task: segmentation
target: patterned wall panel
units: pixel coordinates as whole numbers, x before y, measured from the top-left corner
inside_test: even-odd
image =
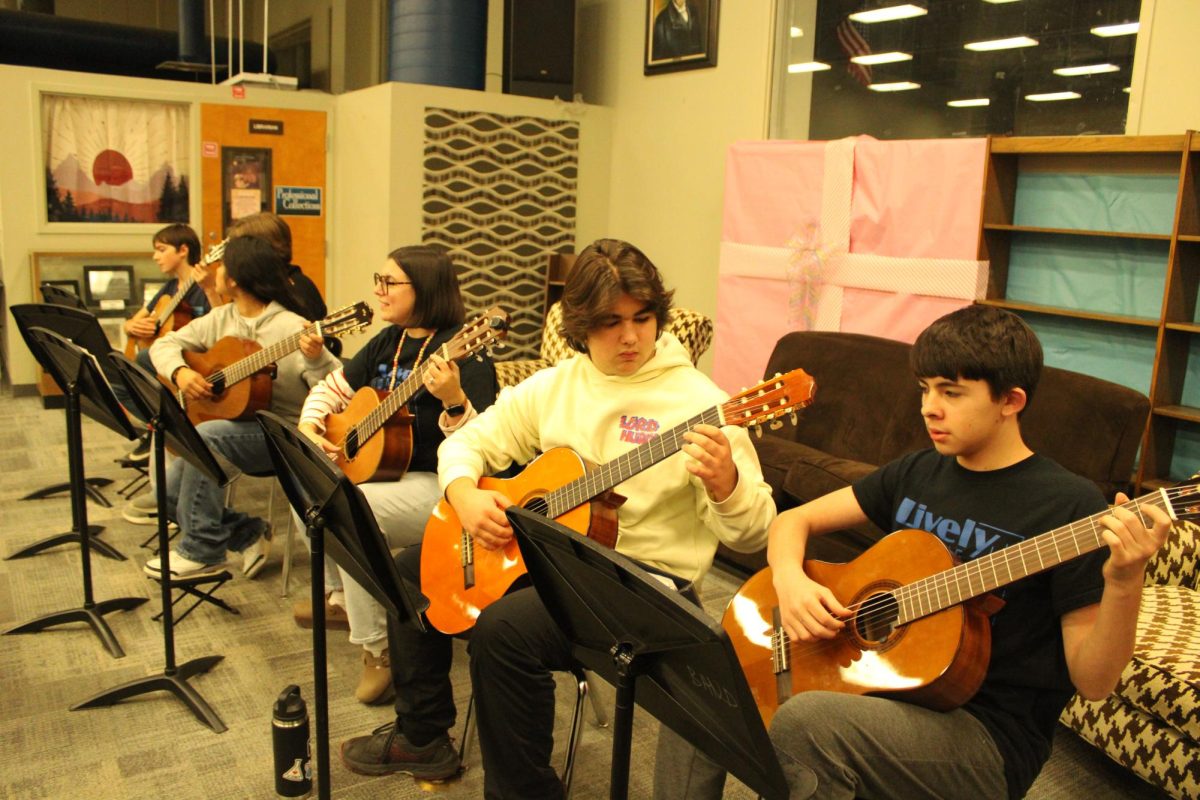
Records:
[[[548,254],[574,251],[579,123],[435,108],[425,108],[423,242],[447,247],[461,269],[460,279],[469,312],[476,312],[496,303],[509,310],[513,321],[506,347],[495,354],[498,360],[538,358],[543,320]]]

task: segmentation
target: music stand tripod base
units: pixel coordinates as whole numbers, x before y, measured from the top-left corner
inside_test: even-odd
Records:
[[[128,698],[156,691],[166,691],[172,693],[189,708],[198,720],[217,733],[223,733],[228,729],[201,695],[187,682],[190,678],[207,672],[223,659],[222,654],[197,658],[177,666],[173,672],[165,672],[160,675],[137,679],[105,691],[70,707],[71,711],[113,705]]]
[[[85,489],[86,495],[103,507],[107,508],[111,507],[111,502],[98,490],[113,483],[113,479],[105,477],[90,477],[86,479]],[[70,483],[59,483],[37,490],[18,499],[23,501],[48,498],[54,495],[70,491],[71,487]]]
[[[114,658],[121,658],[126,655],[108,625],[103,615],[115,611],[129,611],[147,602],[148,598],[125,597],[99,601],[79,608],[50,613],[26,622],[5,631],[5,635],[28,633],[35,633],[50,627],[75,622],[87,622],[103,645]]]
[[[82,544],[82,535],[75,530],[44,539],[26,546],[19,550],[5,557],[5,561],[30,557],[53,547],[65,544]],[[90,544],[91,549],[108,558],[119,561],[127,560],[126,556],[105,541],[94,538],[104,530],[104,526],[88,524],[88,535],[91,539]]]

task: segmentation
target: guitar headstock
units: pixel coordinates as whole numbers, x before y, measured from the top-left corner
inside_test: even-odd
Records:
[[[444,347],[447,359],[460,360],[476,353],[494,344],[505,337],[509,329],[509,314],[499,306],[492,306],[479,316],[467,322],[463,327]]]
[[[1173,521],[1184,520],[1190,520],[1200,518],[1200,478],[1192,478],[1173,487],[1161,490],[1166,506],[1165,510]]]
[[[783,375],[778,375],[736,395],[721,406],[724,424],[751,427],[774,421],[786,415],[794,415],[796,411],[811,404],[816,387],[814,379],[802,369],[795,369]]]
[[[228,239],[225,239],[212,246],[200,261],[200,266],[208,267],[218,262],[222,261],[225,249]]]
[[[316,324],[321,335],[330,335],[335,336],[359,332],[371,323],[374,313],[372,307],[364,301],[359,301],[352,305],[344,307],[333,312]]]

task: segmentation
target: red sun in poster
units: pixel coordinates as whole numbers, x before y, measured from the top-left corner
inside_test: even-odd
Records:
[[[98,185],[109,184],[113,186],[120,186],[133,179],[133,170],[127,158],[120,152],[110,149],[105,149],[96,156],[93,163],[93,180]]]

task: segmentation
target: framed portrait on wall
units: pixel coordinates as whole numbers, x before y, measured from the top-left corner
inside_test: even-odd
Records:
[[[648,75],[717,66],[717,53],[719,12],[719,0],[646,0],[646,14],[644,74]]]
[[[45,202],[39,222],[65,232],[95,232],[101,229],[93,223],[102,223],[108,232],[122,232],[110,226],[137,224],[150,231],[170,222],[189,222],[190,201],[190,108],[188,104],[41,92],[40,97],[40,125]]]
[[[227,229],[233,221],[252,214],[272,210],[273,197],[271,155],[270,148],[221,147],[222,171],[223,228]]]

